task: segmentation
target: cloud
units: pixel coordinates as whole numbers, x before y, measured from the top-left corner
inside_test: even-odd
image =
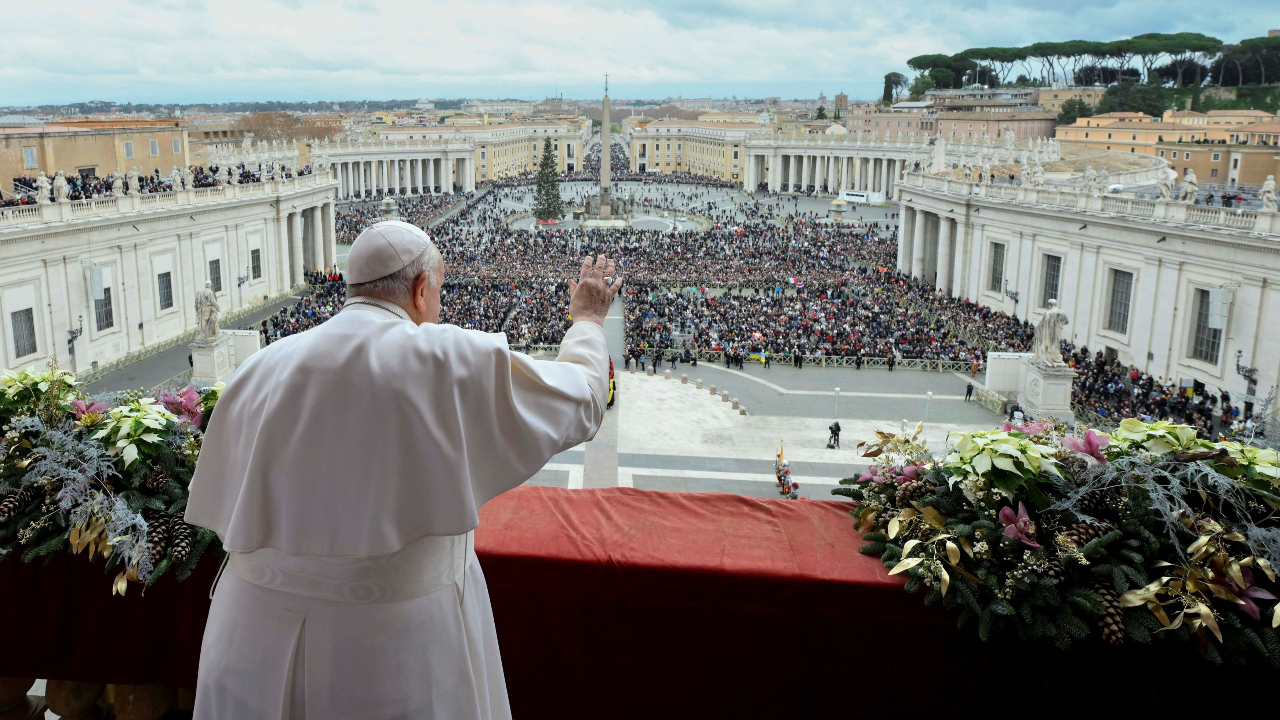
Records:
[[[1280,12],[1261,4],[1247,12],[1224,12],[1192,0],[953,0],[945,2],[858,0],[475,0],[466,3],[419,0],[220,0],[212,13],[203,0],[158,0],[113,4],[73,0],[68,4],[32,4],[24,8],[22,31],[3,34],[8,64],[3,102],[16,105],[96,99],[141,102],[172,102],[492,96],[536,98],[561,92],[567,97],[598,96],[606,70],[614,97],[662,98],[671,95],[774,95],[807,97],[844,90],[856,97],[878,97],[883,73],[906,70],[905,59],[926,52],[953,53],[971,47],[1076,39],[1111,39],[1147,32],[1198,31],[1232,42],[1280,25]]]

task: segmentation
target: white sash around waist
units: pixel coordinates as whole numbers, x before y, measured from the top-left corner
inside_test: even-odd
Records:
[[[392,553],[369,558],[288,554],[273,548],[263,548],[250,553],[230,553],[226,568],[247,582],[267,588],[324,600],[359,603],[397,602],[424,596],[462,580],[464,572],[472,556],[473,532],[452,536],[426,536]]]

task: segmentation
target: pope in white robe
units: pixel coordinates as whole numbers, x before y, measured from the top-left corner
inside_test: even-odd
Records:
[[[511,717],[485,578],[474,554],[473,534],[481,504],[528,479],[555,454],[593,437],[604,415],[608,388],[608,362],[602,320],[618,288],[612,260],[587,258],[571,291],[572,319],[555,362],[537,361],[509,349],[504,336],[437,324],[444,267],[439,253],[424,231],[406,223],[384,221],[362,232],[351,249],[346,277],[349,299],[340,314],[314,329],[276,342],[247,360],[224,390],[211,419],[193,480],[186,520],[215,530],[230,556],[217,584],[202,645],[195,709],[195,720],[497,719]]]

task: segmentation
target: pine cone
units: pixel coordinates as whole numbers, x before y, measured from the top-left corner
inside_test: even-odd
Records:
[[[1110,512],[1110,504],[1113,498],[1113,493],[1109,491],[1093,491],[1083,496],[1077,504],[1077,509],[1093,517],[1097,517]]]
[[[36,495],[36,489],[32,486],[28,485],[9,495],[0,502],[0,522],[7,521],[20,512]]]
[[[1124,627],[1119,598],[1111,587],[1095,580],[1092,588],[1100,597],[1105,608],[1104,613],[1098,620],[1098,624],[1104,639],[1113,647],[1122,645],[1124,641]]]
[[[898,487],[895,497],[896,505],[900,508],[905,508],[910,507],[912,502],[920,499],[926,496],[932,492],[932,487],[924,482],[920,481],[913,481],[902,484]]]
[[[1083,547],[1089,542],[1110,532],[1112,528],[1108,525],[1089,523],[1077,523],[1057,536],[1057,541],[1060,547],[1073,548],[1077,550]]]
[[[170,533],[172,537],[172,548],[171,555],[174,565],[181,565],[186,561],[191,549],[191,526],[184,521],[180,516],[170,516]]]
[[[148,478],[144,482],[145,486],[150,490],[157,492],[163,491],[168,485],[169,479],[166,473],[161,468],[155,468]]]
[[[1060,559],[1057,556],[1046,558],[1044,567],[1042,574],[1056,581],[1061,581],[1065,576],[1065,569]]]
[[[1088,460],[1078,455],[1074,454],[1057,461],[1058,467],[1066,472],[1073,478],[1080,479],[1088,467]]]
[[[142,515],[147,522],[147,543],[149,555],[153,563],[158,563],[168,549],[170,534],[170,517],[162,512],[151,508],[143,508]]]

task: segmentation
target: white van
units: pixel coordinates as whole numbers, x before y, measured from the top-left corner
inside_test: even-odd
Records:
[[[842,191],[839,196],[840,199],[853,204],[864,205],[883,206],[886,202],[886,198],[885,193],[881,192],[857,191]]]

